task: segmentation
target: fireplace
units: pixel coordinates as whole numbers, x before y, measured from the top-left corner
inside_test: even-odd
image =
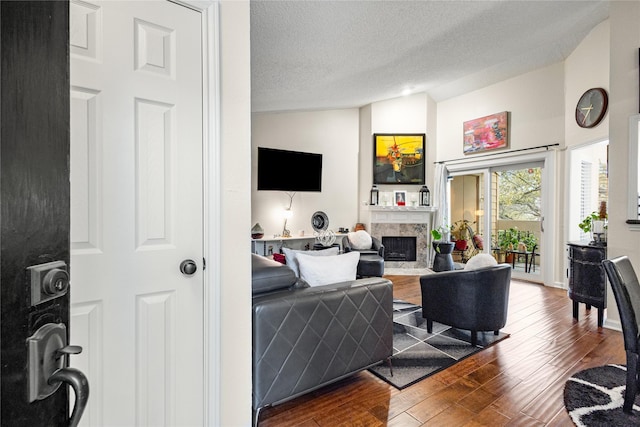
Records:
[[[384,258],[385,261],[416,261],[417,238],[414,236],[382,236],[382,243],[385,247]]]
[[[431,248],[429,231],[432,227],[432,215],[436,212],[436,208],[430,206],[426,207],[369,206],[370,218],[370,234],[382,241],[384,236],[391,237],[409,237],[415,242],[415,257],[413,261],[403,260],[385,260],[385,268],[428,268],[430,261],[433,257]],[[394,252],[394,258],[397,250],[385,246],[385,253]]]

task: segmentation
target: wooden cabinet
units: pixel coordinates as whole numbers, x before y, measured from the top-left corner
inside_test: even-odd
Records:
[[[604,315],[604,310],[606,307],[606,277],[604,269],[601,263],[606,257],[606,246],[592,245],[585,242],[568,242],[569,270],[569,284],[568,295],[573,302],[573,316],[577,321],[579,303],[585,303],[588,310],[592,306],[598,308],[598,327],[602,327]]]

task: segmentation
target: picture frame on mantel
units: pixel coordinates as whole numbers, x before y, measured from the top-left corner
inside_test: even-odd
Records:
[[[463,150],[464,154],[474,154],[488,151],[509,148],[509,112],[505,111],[503,112],[494,114],[464,122],[463,125]]]
[[[397,206],[406,206],[407,204],[407,192],[405,191],[394,191],[394,205]]]
[[[425,134],[399,134],[373,134],[373,184],[382,185],[425,185]]]

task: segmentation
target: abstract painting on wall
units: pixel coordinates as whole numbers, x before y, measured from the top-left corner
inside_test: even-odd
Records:
[[[409,184],[424,185],[425,181],[425,134],[374,134],[374,147],[373,184]]]
[[[464,154],[469,154],[498,149],[507,148],[509,143],[508,135],[509,131],[508,122],[509,112],[503,112],[472,120],[463,123],[463,134],[464,136],[463,149]]]

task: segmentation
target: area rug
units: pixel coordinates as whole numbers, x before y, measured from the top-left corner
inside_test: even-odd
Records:
[[[581,371],[573,375],[565,384],[564,395],[564,404],[573,422],[578,426],[640,426],[640,396],[636,396],[632,414],[623,413],[623,408],[626,379],[626,367],[622,365],[607,365]]]
[[[509,336],[502,332],[497,336],[492,332],[478,332],[478,345],[474,347],[470,344],[471,340],[471,333],[434,322],[432,333],[427,332],[426,321],[422,316],[422,310],[420,306],[399,300],[394,300],[394,317],[393,354],[392,358],[393,376],[390,371],[389,366],[385,363],[369,368],[371,372],[399,389],[405,388],[420,381],[425,378],[451,366],[460,361]]]

